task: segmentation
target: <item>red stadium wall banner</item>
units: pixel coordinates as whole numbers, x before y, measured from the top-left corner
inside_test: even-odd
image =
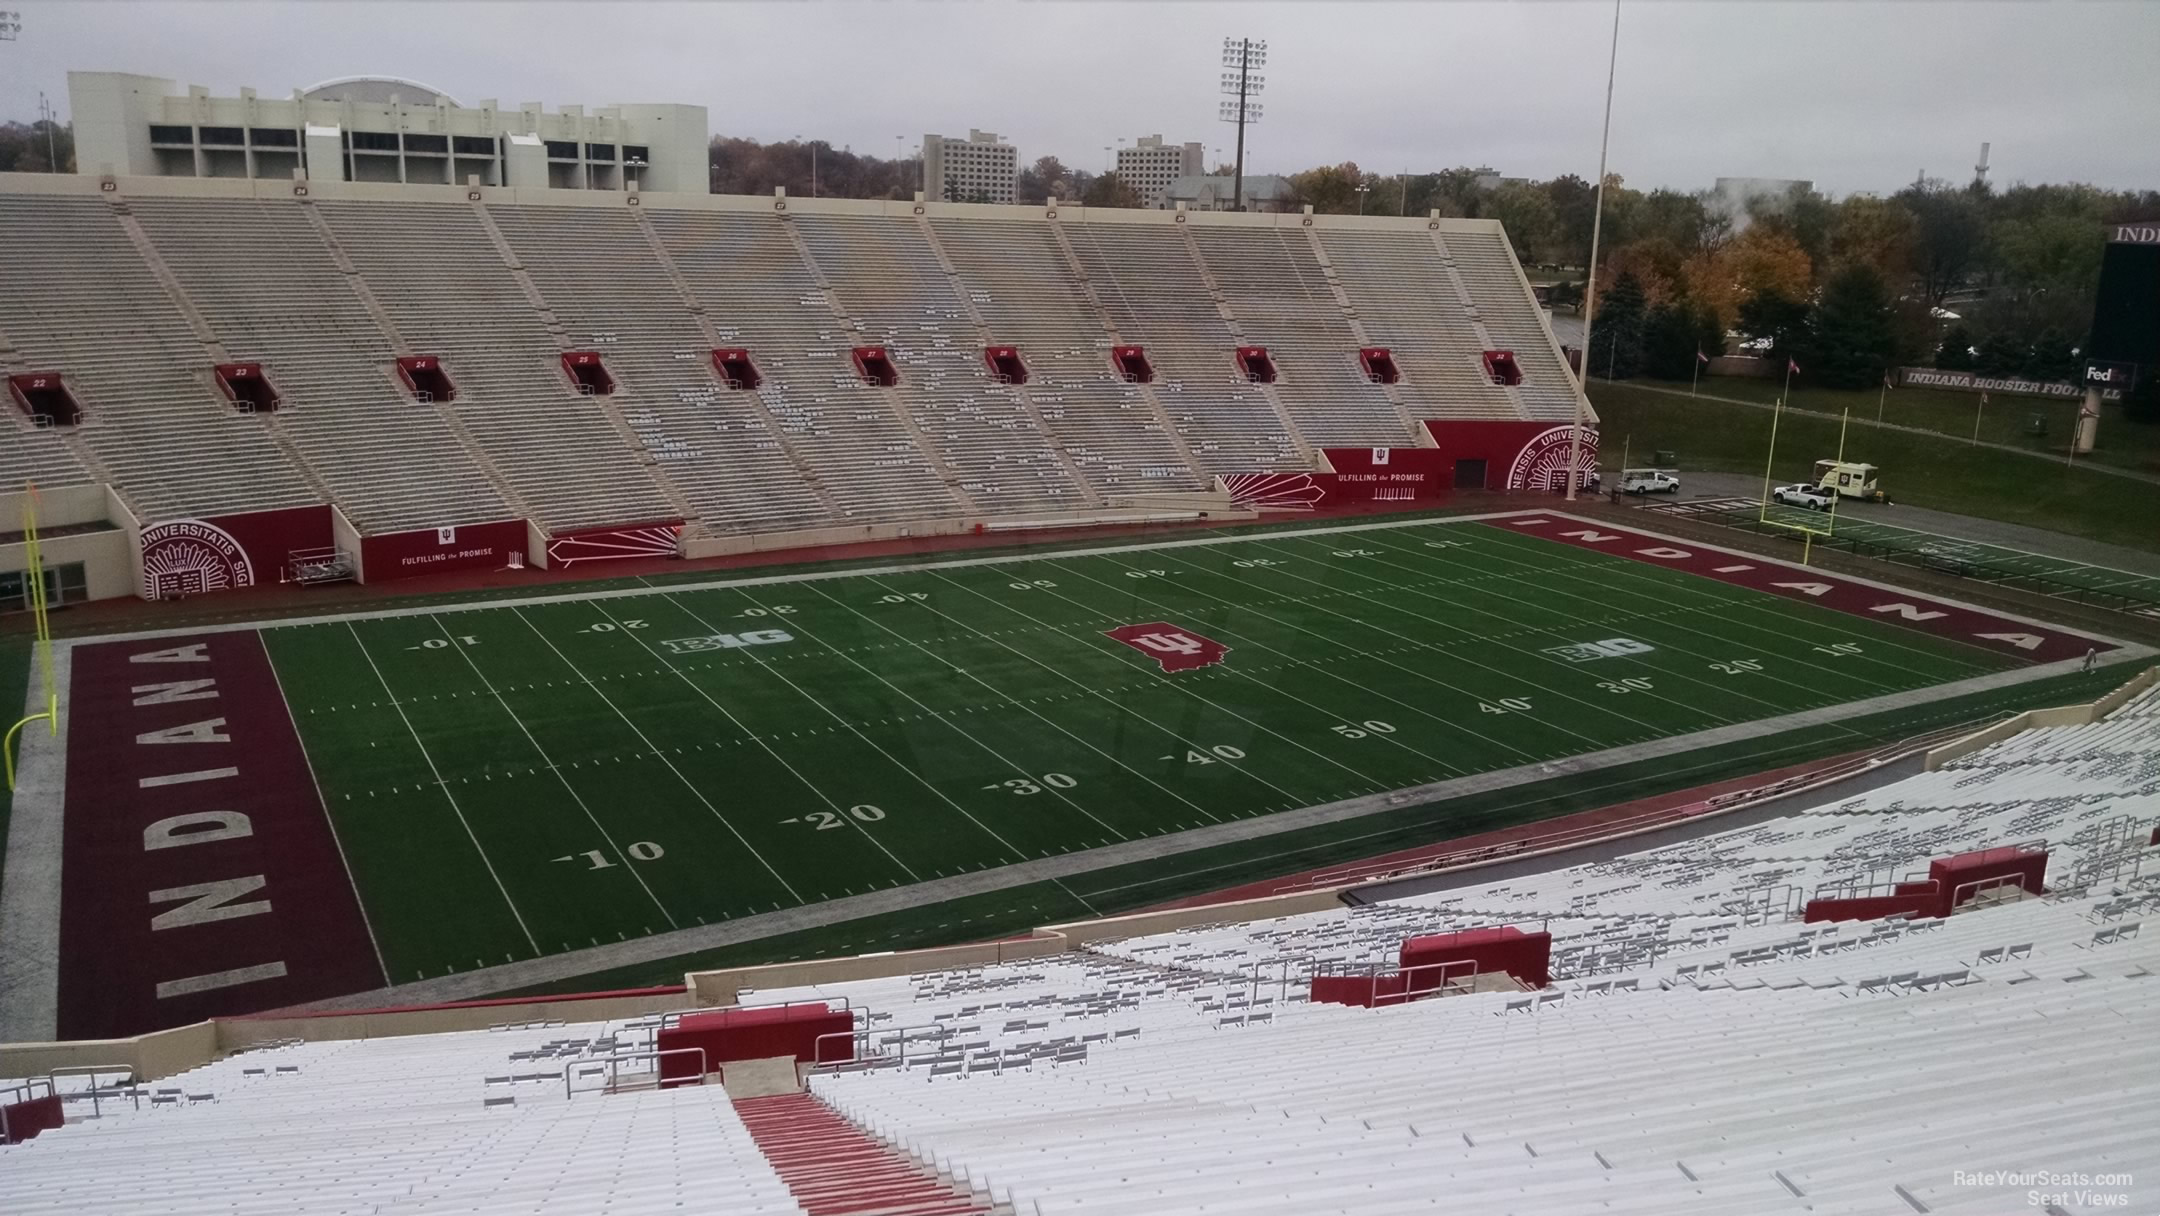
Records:
[[[1451,483],[1451,467],[1437,448],[1378,447],[1374,448],[1324,448],[1327,460],[1333,468],[1330,500],[1340,502],[1394,501],[1424,501],[1447,497]]]
[[[362,537],[360,555],[363,578],[371,583],[464,569],[507,567],[515,554],[522,557],[526,549],[527,529],[523,520],[504,521],[424,529]]]
[[[1440,457],[1451,471],[1454,488],[1499,490],[1508,492],[1564,489],[1564,475],[1573,441],[1573,426],[1539,421],[1473,421],[1427,420],[1424,425],[1435,440]],[[1582,438],[1581,469],[1595,470],[1598,433],[1586,425]]]
[[[143,599],[163,599],[276,583],[281,577],[288,555],[298,550],[328,548],[334,544],[330,507],[324,505],[210,517],[169,520],[145,526],[140,533]]]
[[[1226,475],[1222,478],[1234,505],[1248,509],[1305,511],[1347,503],[1440,501],[1456,490],[1546,491],[1562,488],[1572,441],[1572,426],[1528,421],[1428,421],[1424,424],[1437,443],[1432,447],[1324,448],[1332,472],[1275,472]],[[1580,468],[1596,469],[1597,431],[1584,429]]]
[[[679,557],[678,541],[683,525],[680,521],[666,521],[651,524],[625,527],[592,529],[554,535],[547,540],[548,567],[566,567],[585,562],[639,558],[659,559]]]

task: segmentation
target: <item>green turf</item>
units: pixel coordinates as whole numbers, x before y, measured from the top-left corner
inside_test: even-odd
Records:
[[[398,983],[1299,807],[1936,684],[2005,666],[1998,656],[1884,624],[1469,522],[1303,536],[1274,533],[1219,543],[824,578],[755,579],[749,585],[290,625],[264,631],[391,973]],[[1170,676],[1103,630],[1165,619],[1233,647],[1224,665]],[[1654,646],[1644,655],[1572,664],[1542,650],[1622,635]],[[777,627],[790,641],[684,654],[664,642]],[[1726,674],[1712,666],[1746,658],[1764,669]]]
[[[1816,543],[1897,562],[1950,571],[1959,575],[2071,599],[2129,609],[2160,606],[2160,577],[2083,563],[2039,553],[1945,536],[1870,520],[1830,517],[1806,509],[1772,504],[1766,511],[1751,503],[1744,508],[1712,514],[1722,522],[1759,531],[1765,528],[1802,529],[1816,532]]]
[[[1679,762],[1667,757],[1565,776],[1493,793],[1395,810],[1342,824],[1326,825],[1155,860],[814,928],[507,992],[501,995],[542,995],[680,982],[685,971],[942,946],[1025,933],[1035,926],[1130,912],[1160,903],[1304,870],[1363,860],[1377,854],[1585,810],[1895,742],[1941,727],[1985,722],[2026,709],[2093,700],[2123,682],[2120,669],[2055,677],[1943,700],[1920,712],[1890,711],[1691,752]]]
[[[2160,553],[2160,530],[2152,525],[2160,484],[1963,443],[1950,437],[1854,426],[1844,440],[1847,459],[1880,465],[1882,486],[1897,502],[2037,527]],[[1771,437],[1770,412],[1728,402],[1694,400],[1625,383],[1591,382],[1589,392],[1601,419],[1601,457],[1615,470],[1625,448],[1630,463],[1647,463],[1647,455],[1659,449],[1675,451],[1680,468],[1762,475]],[[1774,478],[1784,483],[1810,476],[1814,461],[1838,454],[1841,422],[1831,414],[1785,411],[1778,428]]]

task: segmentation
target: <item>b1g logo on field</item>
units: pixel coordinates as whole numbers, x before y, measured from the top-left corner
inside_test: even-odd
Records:
[[[1584,662],[1599,659],[1643,654],[1653,651],[1654,646],[1627,638],[1614,638],[1605,640],[1547,648],[1541,652],[1573,662]]]
[[[785,643],[793,640],[792,635],[781,629],[747,631],[739,634],[721,633],[696,637],[664,640],[660,643],[670,654],[681,655],[755,646]]]
[[[1164,672],[1171,673],[1219,664],[1230,649],[1226,645],[1165,622],[1153,622],[1126,626],[1104,632],[1110,637],[1136,649],[1156,660]]]

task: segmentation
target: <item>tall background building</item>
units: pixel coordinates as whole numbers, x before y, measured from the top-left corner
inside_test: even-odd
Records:
[[[927,198],[958,202],[1015,203],[1017,187],[1017,150],[994,133],[971,129],[966,139],[925,134],[923,145],[924,192]]]
[[[1203,145],[1199,142],[1165,145],[1161,134],[1139,137],[1131,147],[1120,149],[1116,157],[1116,172],[1138,195],[1143,206],[1154,208],[1166,207],[1169,188],[1180,178],[1206,173]]]
[[[550,114],[537,102],[504,111],[491,99],[469,108],[432,86],[391,77],[355,77],[332,81],[274,99],[243,88],[238,97],[219,98],[200,86],[181,87],[172,80],[123,73],[70,72],[68,80],[80,172],[119,175],[286,179],[303,166],[312,180],[462,184],[473,177],[490,186],[703,192],[709,188],[707,111],[699,105],[629,104],[600,107],[565,106]]]

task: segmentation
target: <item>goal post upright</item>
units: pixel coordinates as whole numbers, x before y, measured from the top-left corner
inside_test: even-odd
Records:
[[[34,650],[44,692],[45,710],[21,718],[0,739],[0,760],[4,760],[6,783],[9,790],[15,787],[15,740],[25,727],[41,719],[45,721],[51,734],[57,735],[58,715],[58,697],[49,621],[47,592],[36,525],[37,492],[34,483],[26,483],[23,507],[23,524],[26,565],[25,576],[34,626]]]

